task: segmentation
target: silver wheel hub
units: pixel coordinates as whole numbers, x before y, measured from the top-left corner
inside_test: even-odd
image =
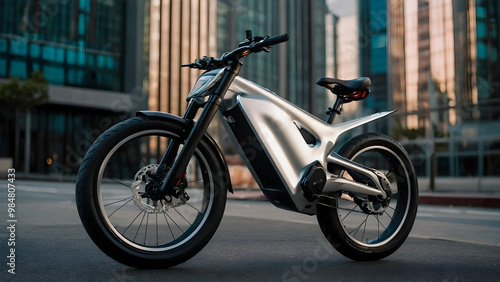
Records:
[[[370,212],[368,213],[377,214],[383,214],[386,209],[386,205],[381,204],[383,203],[377,203],[371,202],[367,201],[369,202],[364,202],[362,205]]]
[[[135,205],[141,210],[151,214],[156,213],[162,213],[166,212],[169,208],[173,208],[179,206],[183,204],[183,202],[173,203],[171,197],[159,200],[153,200],[148,197],[143,197],[143,192],[140,191],[141,187],[141,184],[146,185],[148,179],[150,175],[154,174],[159,166],[158,164],[153,164],[142,167],[135,175],[133,184],[131,185],[132,197]]]

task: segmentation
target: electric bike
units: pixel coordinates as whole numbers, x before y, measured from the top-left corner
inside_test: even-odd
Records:
[[[350,139],[337,150],[333,149],[340,135],[352,129],[387,116],[395,111],[381,112],[334,125],[334,118],[340,114],[345,103],[362,100],[368,95],[371,82],[368,77],[346,80],[324,77],[318,79],[317,84],[330,90],[336,97],[335,103],[328,109],[326,121],[321,120],[272,92],[238,75],[245,57],[262,51],[269,52],[271,46],[288,41],[288,35],[253,37],[248,30],[246,38],[235,50],[223,54],[220,58],[204,57],[184,66],[205,71],[197,80],[187,99],[188,105],[183,117],[162,112],[150,111],[138,112],[136,116],[115,125],[98,137],[86,154],[80,166],[76,188],[76,200],[80,218],[89,236],[101,250],[116,261],[136,268],[167,268],[184,262],[192,257],[206,245],[215,233],[223,216],[228,192],[233,193],[227,165],[221,149],[207,131],[216,114],[220,115],[224,127],[266,198],[276,207],[295,212],[316,216],[322,232],[334,248],[351,260],[365,261],[382,259],[397,250],[408,236],[415,220],[418,202],[418,184],[414,168],[406,151],[396,140],[379,133],[365,133]]]

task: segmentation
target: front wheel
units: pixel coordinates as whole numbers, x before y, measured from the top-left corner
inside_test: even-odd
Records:
[[[182,125],[173,121],[153,119],[145,117],[136,117],[117,124],[101,135],[89,149],[80,167],[76,189],[77,208],[82,222],[87,232],[96,245],[110,257],[124,264],[139,268],[167,268],[183,262],[192,257],[206,245],[215,232],[223,216],[226,200],[227,179],[221,176],[224,170],[207,138],[202,139],[187,167],[185,179],[188,200],[167,196],[164,200],[152,199],[146,191],[146,186],[158,167],[158,163],[168,144],[174,140],[182,142]]]
[[[341,191],[334,194],[325,195],[318,201],[317,210],[317,218],[323,233],[335,249],[345,256],[353,260],[366,261],[377,260],[386,257],[396,251],[406,239],[410,232],[416,217],[418,202],[418,186],[416,174],[408,155],[402,146],[390,137],[376,133],[366,133],[351,139],[340,148],[338,153],[343,156],[365,166],[373,168],[384,174],[390,183],[392,194],[388,201],[380,201],[373,197]],[[355,177],[344,171],[340,176],[351,180]]]

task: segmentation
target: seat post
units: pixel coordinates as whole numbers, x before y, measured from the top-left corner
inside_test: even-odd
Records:
[[[328,116],[326,123],[331,124],[334,122],[336,115],[341,115],[342,109],[342,107],[344,100],[340,95],[335,96],[337,97],[332,107],[328,108],[328,110],[326,113]]]

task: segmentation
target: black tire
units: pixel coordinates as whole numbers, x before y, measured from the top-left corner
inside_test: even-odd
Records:
[[[375,133],[366,133],[351,139],[340,148],[338,153],[343,156],[354,161],[376,169],[385,174],[390,182],[393,194],[389,203],[381,204],[375,199],[362,195],[356,195],[341,191],[335,194],[324,195],[317,205],[318,210],[317,219],[323,233],[334,248],[349,259],[360,261],[369,261],[382,259],[393,253],[403,244],[410,232],[416,217],[418,205],[418,183],[414,168],[407,153],[399,143],[386,135]],[[352,179],[346,171],[341,176]],[[366,208],[366,202],[371,202],[370,208]]]
[[[155,202],[148,198],[141,198],[149,172],[155,170],[169,140],[179,139],[183,130],[182,125],[173,121],[136,117],[117,124],[101,135],[90,148],[80,166],[76,188],[76,203],[81,220],[87,232],[95,244],[107,255],[119,262],[137,268],[167,268],[184,262],[200,251],[209,241],[214,234],[222,218],[226,202],[227,179],[221,176],[225,171],[206,135],[197,147],[194,155],[188,166],[186,178],[188,185],[186,192],[191,198],[183,204],[179,199],[173,198],[170,203]]]

